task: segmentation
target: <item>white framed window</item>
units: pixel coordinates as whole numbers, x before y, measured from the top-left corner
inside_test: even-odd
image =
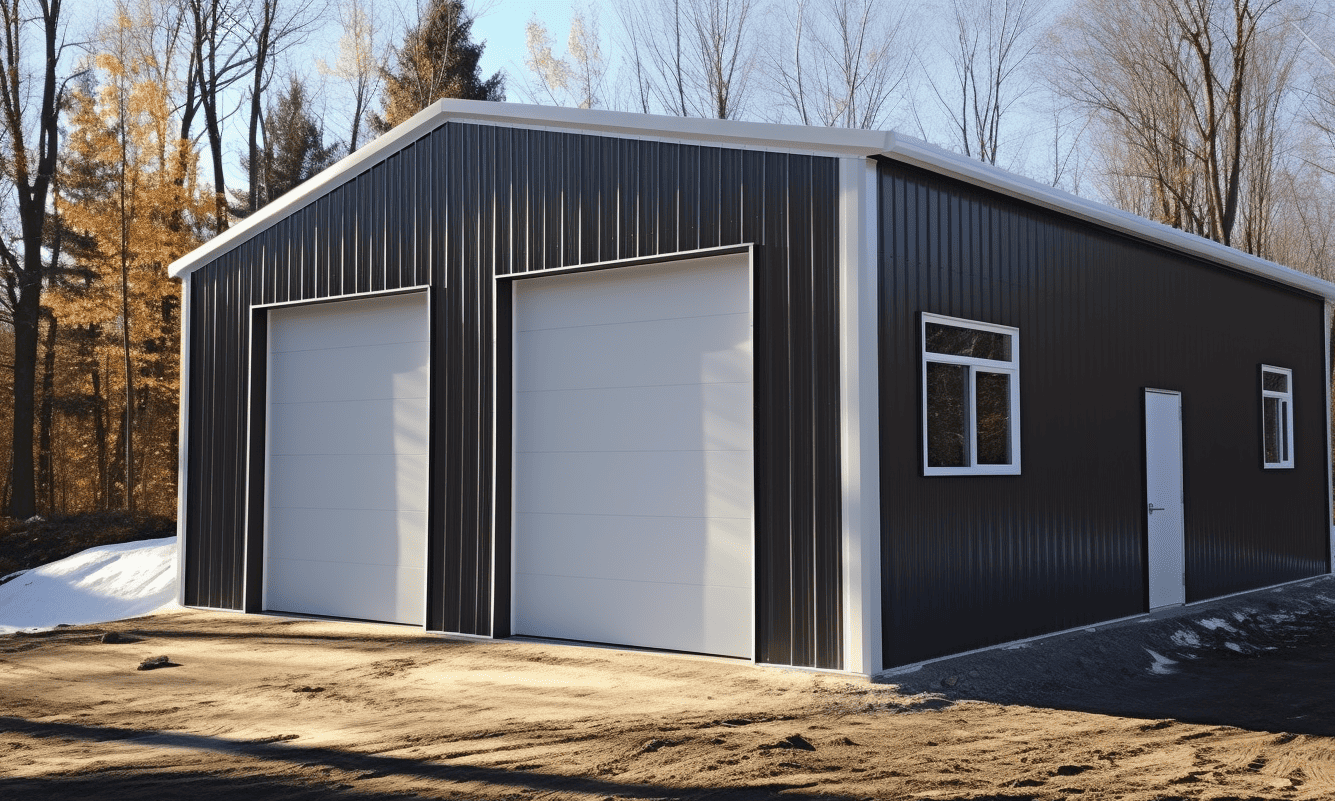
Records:
[[[1019,349],[1017,328],[924,313],[921,317],[923,470],[926,476],[994,474],[1007,475],[1020,474]]]
[[[1293,468],[1292,373],[1290,369],[1261,364],[1262,453],[1264,468]]]

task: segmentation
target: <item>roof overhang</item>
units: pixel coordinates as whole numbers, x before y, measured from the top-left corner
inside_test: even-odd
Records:
[[[170,265],[169,274],[177,278],[201,267],[278,220],[302,208],[445,123],[458,122],[709,145],[839,157],[886,158],[919,167],[1144,240],[1252,274],[1335,301],[1335,284],[1214,242],[1012,174],[998,168],[892,132],[677,117],[558,107],[446,99],[433,103],[396,128],[348,156]]]

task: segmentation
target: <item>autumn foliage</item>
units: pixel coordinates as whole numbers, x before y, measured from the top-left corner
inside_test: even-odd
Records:
[[[66,100],[67,139],[59,170],[55,206],[59,231],[57,268],[46,296],[38,421],[38,508],[48,513],[117,508],[170,514],[174,511],[177,458],[176,424],[179,383],[180,287],[167,273],[166,266],[198,245],[213,202],[197,181],[197,156],[190,142],[177,138],[171,98],[150,55],[137,54],[126,43],[131,21],[123,16],[111,32],[88,77]]]

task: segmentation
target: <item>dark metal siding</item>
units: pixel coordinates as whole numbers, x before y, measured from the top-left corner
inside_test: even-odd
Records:
[[[1323,573],[1328,567],[1324,409],[1323,305],[1320,300],[903,165],[883,161],[880,167],[880,373],[884,658],[889,666],[1141,612],[1146,609],[1143,389],[1150,386],[1183,392],[1187,591],[1190,601]],[[918,313],[932,312],[1019,327],[1022,476],[922,477]],[[1259,450],[1260,401],[1256,367],[1262,362],[1294,369],[1296,470],[1261,470]]]
[[[743,243],[755,243],[757,657],[759,661],[833,668],[841,667],[840,497],[837,294],[837,163],[836,159],[477,125],[448,124],[192,274],[191,454],[187,508],[187,604],[241,608],[243,488],[243,450],[248,304],[226,288],[256,281],[265,302],[335,296],[433,282],[433,362],[432,497],[429,525],[429,629],[486,635],[493,632],[493,590],[496,615],[508,615],[508,486],[492,492],[493,463],[508,473],[508,421],[507,404],[495,405],[495,391],[508,392],[508,375],[498,381],[492,364],[508,340],[493,341],[496,275]],[[270,249],[263,260],[252,251],[260,241]],[[494,630],[505,635],[508,616]]]
[[[413,258],[387,259],[387,249],[400,247],[414,230],[410,224],[386,231],[373,246],[355,233],[373,230],[374,207],[358,203],[357,189],[367,179],[364,175],[267,228],[188,276],[191,287],[188,472],[186,507],[185,603],[225,609],[259,609],[259,532],[252,521],[250,561],[246,562],[247,460],[260,455],[247,450],[248,402],[252,396],[250,337],[253,305],[334,297],[361,291],[376,289],[393,289],[425,283],[430,267]],[[423,202],[415,176],[406,175],[384,186],[380,207],[414,211]],[[262,376],[262,354],[254,370]],[[262,441],[257,432],[250,432],[256,445]],[[415,152],[421,143],[410,146],[404,153]],[[262,409],[254,424],[263,425]],[[249,488],[259,498],[258,487]]]

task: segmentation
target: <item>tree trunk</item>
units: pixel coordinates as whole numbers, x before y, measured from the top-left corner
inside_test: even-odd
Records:
[[[228,215],[220,124],[218,112],[218,85],[217,44],[219,17],[218,2],[214,0],[205,7],[199,3],[192,4],[192,11],[195,16],[195,42],[200,105],[204,113],[206,134],[209,142],[215,194],[215,233],[221,233],[228,228]]]
[[[55,353],[58,323],[54,315],[48,311],[45,315],[47,323],[42,384],[42,398],[39,417],[38,452],[38,469],[37,478],[38,490],[44,505],[44,511],[48,514],[55,512],[55,484],[54,480],[52,438],[55,361]]]
[[[101,372],[97,361],[94,357],[91,375],[93,394],[94,436],[97,452],[98,481],[96,502],[98,510],[106,510],[110,508],[110,492],[108,467],[107,431],[105,401],[101,388]]]
[[[23,247],[21,262],[4,244],[0,246],[5,261],[15,274],[9,288],[14,334],[13,434],[11,470],[12,493],[7,508],[11,517],[26,519],[36,513],[34,462],[34,402],[40,304],[45,268],[42,249],[47,213],[47,199],[59,149],[61,93],[57,88],[56,74],[59,58],[61,0],[39,3],[37,18],[26,17],[17,0],[9,0],[0,6],[0,33],[3,67],[0,71],[0,109],[9,152],[5,161],[6,176],[15,190]],[[20,67],[36,56],[22,47],[24,26],[35,20],[40,27],[44,48],[44,70],[24,78]],[[40,95],[35,132],[25,126],[24,102]]]
[[[261,169],[258,136],[262,110],[262,99],[264,87],[264,77],[268,59],[271,27],[276,4],[276,0],[263,0],[261,7],[262,18],[260,30],[256,33],[256,46],[252,88],[250,102],[250,112],[248,136],[248,212],[254,212],[263,204],[260,194],[260,181]]]
[[[117,477],[124,478],[125,472],[124,458],[125,454],[124,448],[116,447],[111,452],[111,458],[108,471],[108,508],[112,508],[115,495],[115,485],[117,481]],[[122,414],[115,417],[118,428],[113,441],[117,443],[123,443],[125,438],[125,424],[129,414]],[[123,491],[120,496],[124,497]]]
[[[123,244],[121,263],[121,290],[122,336],[124,367],[125,393],[124,447],[125,459],[125,491],[124,495],[125,509],[130,512],[135,512],[134,484],[135,480],[133,453],[133,416],[135,401],[133,367],[131,356],[131,341],[128,290],[128,255]]]
[[[36,505],[34,465],[34,402],[38,339],[37,322],[40,303],[40,284],[32,287],[26,281],[20,291],[18,304],[14,311],[14,384],[12,453],[8,515],[21,520],[36,515]],[[38,248],[32,248],[33,255],[40,255]]]

